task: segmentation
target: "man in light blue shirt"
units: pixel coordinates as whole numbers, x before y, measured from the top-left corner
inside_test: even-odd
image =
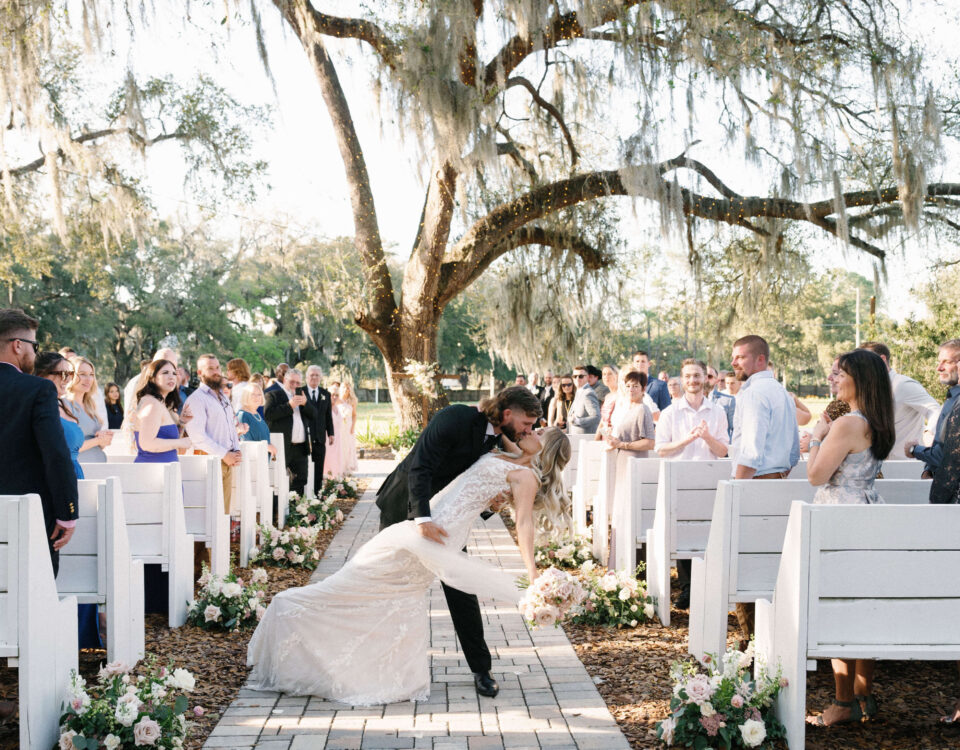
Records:
[[[940,466],[943,456],[943,445],[947,419],[960,401],[960,386],[958,382],[958,363],[960,363],[960,339],[952,339],[942,344],[939,350],[937,370],[940,384],[948,387],[948,396],[942,407],[936,426],[933,443],[928,447],[911,440],[905,443],[905,454],[910,458],[915,458],[925,463],[924,471],[920,478],[932,478]]]
[[[743,384],[737,396],[731,454],[734,479],[786,478],[799,460],[799,440],[795,406],[792,398],[768,369],[769,346],[762,337],[751,335],[739,339],[734,343],[732,361],[734,373]]]

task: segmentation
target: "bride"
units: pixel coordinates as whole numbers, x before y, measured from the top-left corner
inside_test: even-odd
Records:
[[[572,452],[563,432],[550,428],[541,437],[529,433],[515,445],[504,438],[508,453],[487,453],[431,500],[431,517],[449,534],[444,545],[427,539],[418,533],[412,520],[389,526],[366,544],[338,572],[321,582],[280,592],[273,600],[249,643],[247,662],[252,668],[250,688],[302,695],[315,695],[354,705],[371,705],[410,700],[426,700],[430,690],[428,590],[437,578],[462,591],[515,604],[522,596],[512,575],[461,552],[476,518],[499,493],[509,493],[514,509],[520,551],[530,582],[538,576],[534,561],[535,525],[548,528],[566,523],[566,500],[560,475]]]

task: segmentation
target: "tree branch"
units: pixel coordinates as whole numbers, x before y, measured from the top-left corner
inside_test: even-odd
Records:
[[[529,92],[535,103],[545,110],[554,118],[562,132],[566,140],[571,153],[571,164],[576,165],[579,155],[572,138],[571,134],[558,109],[551,103],[542,97],[536,87],[527,78],[520,76],[508,78],[505,87],[507,89],[516,86],[521,86]]]
[[[378,25],[370,21],[363,19],[333,16],[316,10],[311,3],[300,0],[274,0],[275,4],[284,16],[298,12],[309,15],[313,32],[343,39],[351,38],[369,44],[377,53],[385,64],[392,69],[396,69],[400,55],[400,49],[384,32]]]

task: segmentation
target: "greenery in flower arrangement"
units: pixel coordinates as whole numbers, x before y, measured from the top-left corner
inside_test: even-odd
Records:
[[[578,569],[586,562],[593,559],[591,550],[592,546],[590,541],[586,536],[576,535],[571,537],[550,538],[537,545],[535,551],[535,561],[540,566],[553,566],[566,569]]]
[[[755,679],[751,679],[750,665],[753,660],[753,643],[745,652],[730,648],[719,660],[711,654],[704,658],[705,673],[694,664],[677,662],[670,668],[674,686],[671,702],[672,715],[658,724],[657,735],[666,746],[682,746],[700,749],[714,747],[732,750],[743,748],[774,747],[777,741],[785,736],[785,730],[772,711],[773,700],[786,684],[779,671],[771,676],[762,664]]]
[[[332,495],[334,499],[356,499],[358,496],[358,487],[356,481],[349,477],[345,476],[331,477],[325,478],[323,484],[320,496],[330,498]]]
[[[579,567],[589,593],[581,612],[573,618],[575,622],[585,624],[618,627],[635,627],[641,623],[652,619],[655,614],[653,599],[649,597],[645,586],[636,576],[623,571],[607,571],[588,560]],[[641,564],[636,572],[643,569]]]
[[[286,522],[288,527],[314,527],[321,530],[331,529],[343,521],[343,514],[336,504],[336,495],[332,493],[324,493],[319,497],[305,492],[303,496],[292,492],[290,496],[290,503]]]
[[[233,631],[242,628],[255,626],[266,610],[263,604],[264,586],[268,579],[267,573],[262,569],[252,570],[250,580],[246,582],[232,571],[224,576],[213,575],[204,564],[201,577],[197,580],[201,588],[198,598],[190,604],[187,617],[189,623],[204,629]]]
[[[314,547],[319,530],[316,526],[291,527],[281,530],[269,525],[260,524],[259,529],[260,546],[250,549],[251,565],[256,563],[287,568],[300,568],[311,570],[316,568],[320,558],[319,552]]]
[[[186,694],[194,691],[195,679],[189,671],[179,668],[157,666],[155,658],[147,658],[139,675],[133,673],[130,667],[118,662],[108,664],[100,670],[96,685],[88,688],[85,679],[73,672],[66,708],[60,719],[61,733],[58,746],[61,750],[94,750],[102,747],[108,750],[146,746],[171,750],[182,747],[188,731],[187,712],[190,704]],[[195,706],[192,713],[196,716],[203,715],[203,708]]]

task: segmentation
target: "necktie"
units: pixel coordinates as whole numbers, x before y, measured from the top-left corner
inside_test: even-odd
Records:
[[[311,392],[311,400],[313,401],[317,401],[317,393],[316,389],[312,389]]]

